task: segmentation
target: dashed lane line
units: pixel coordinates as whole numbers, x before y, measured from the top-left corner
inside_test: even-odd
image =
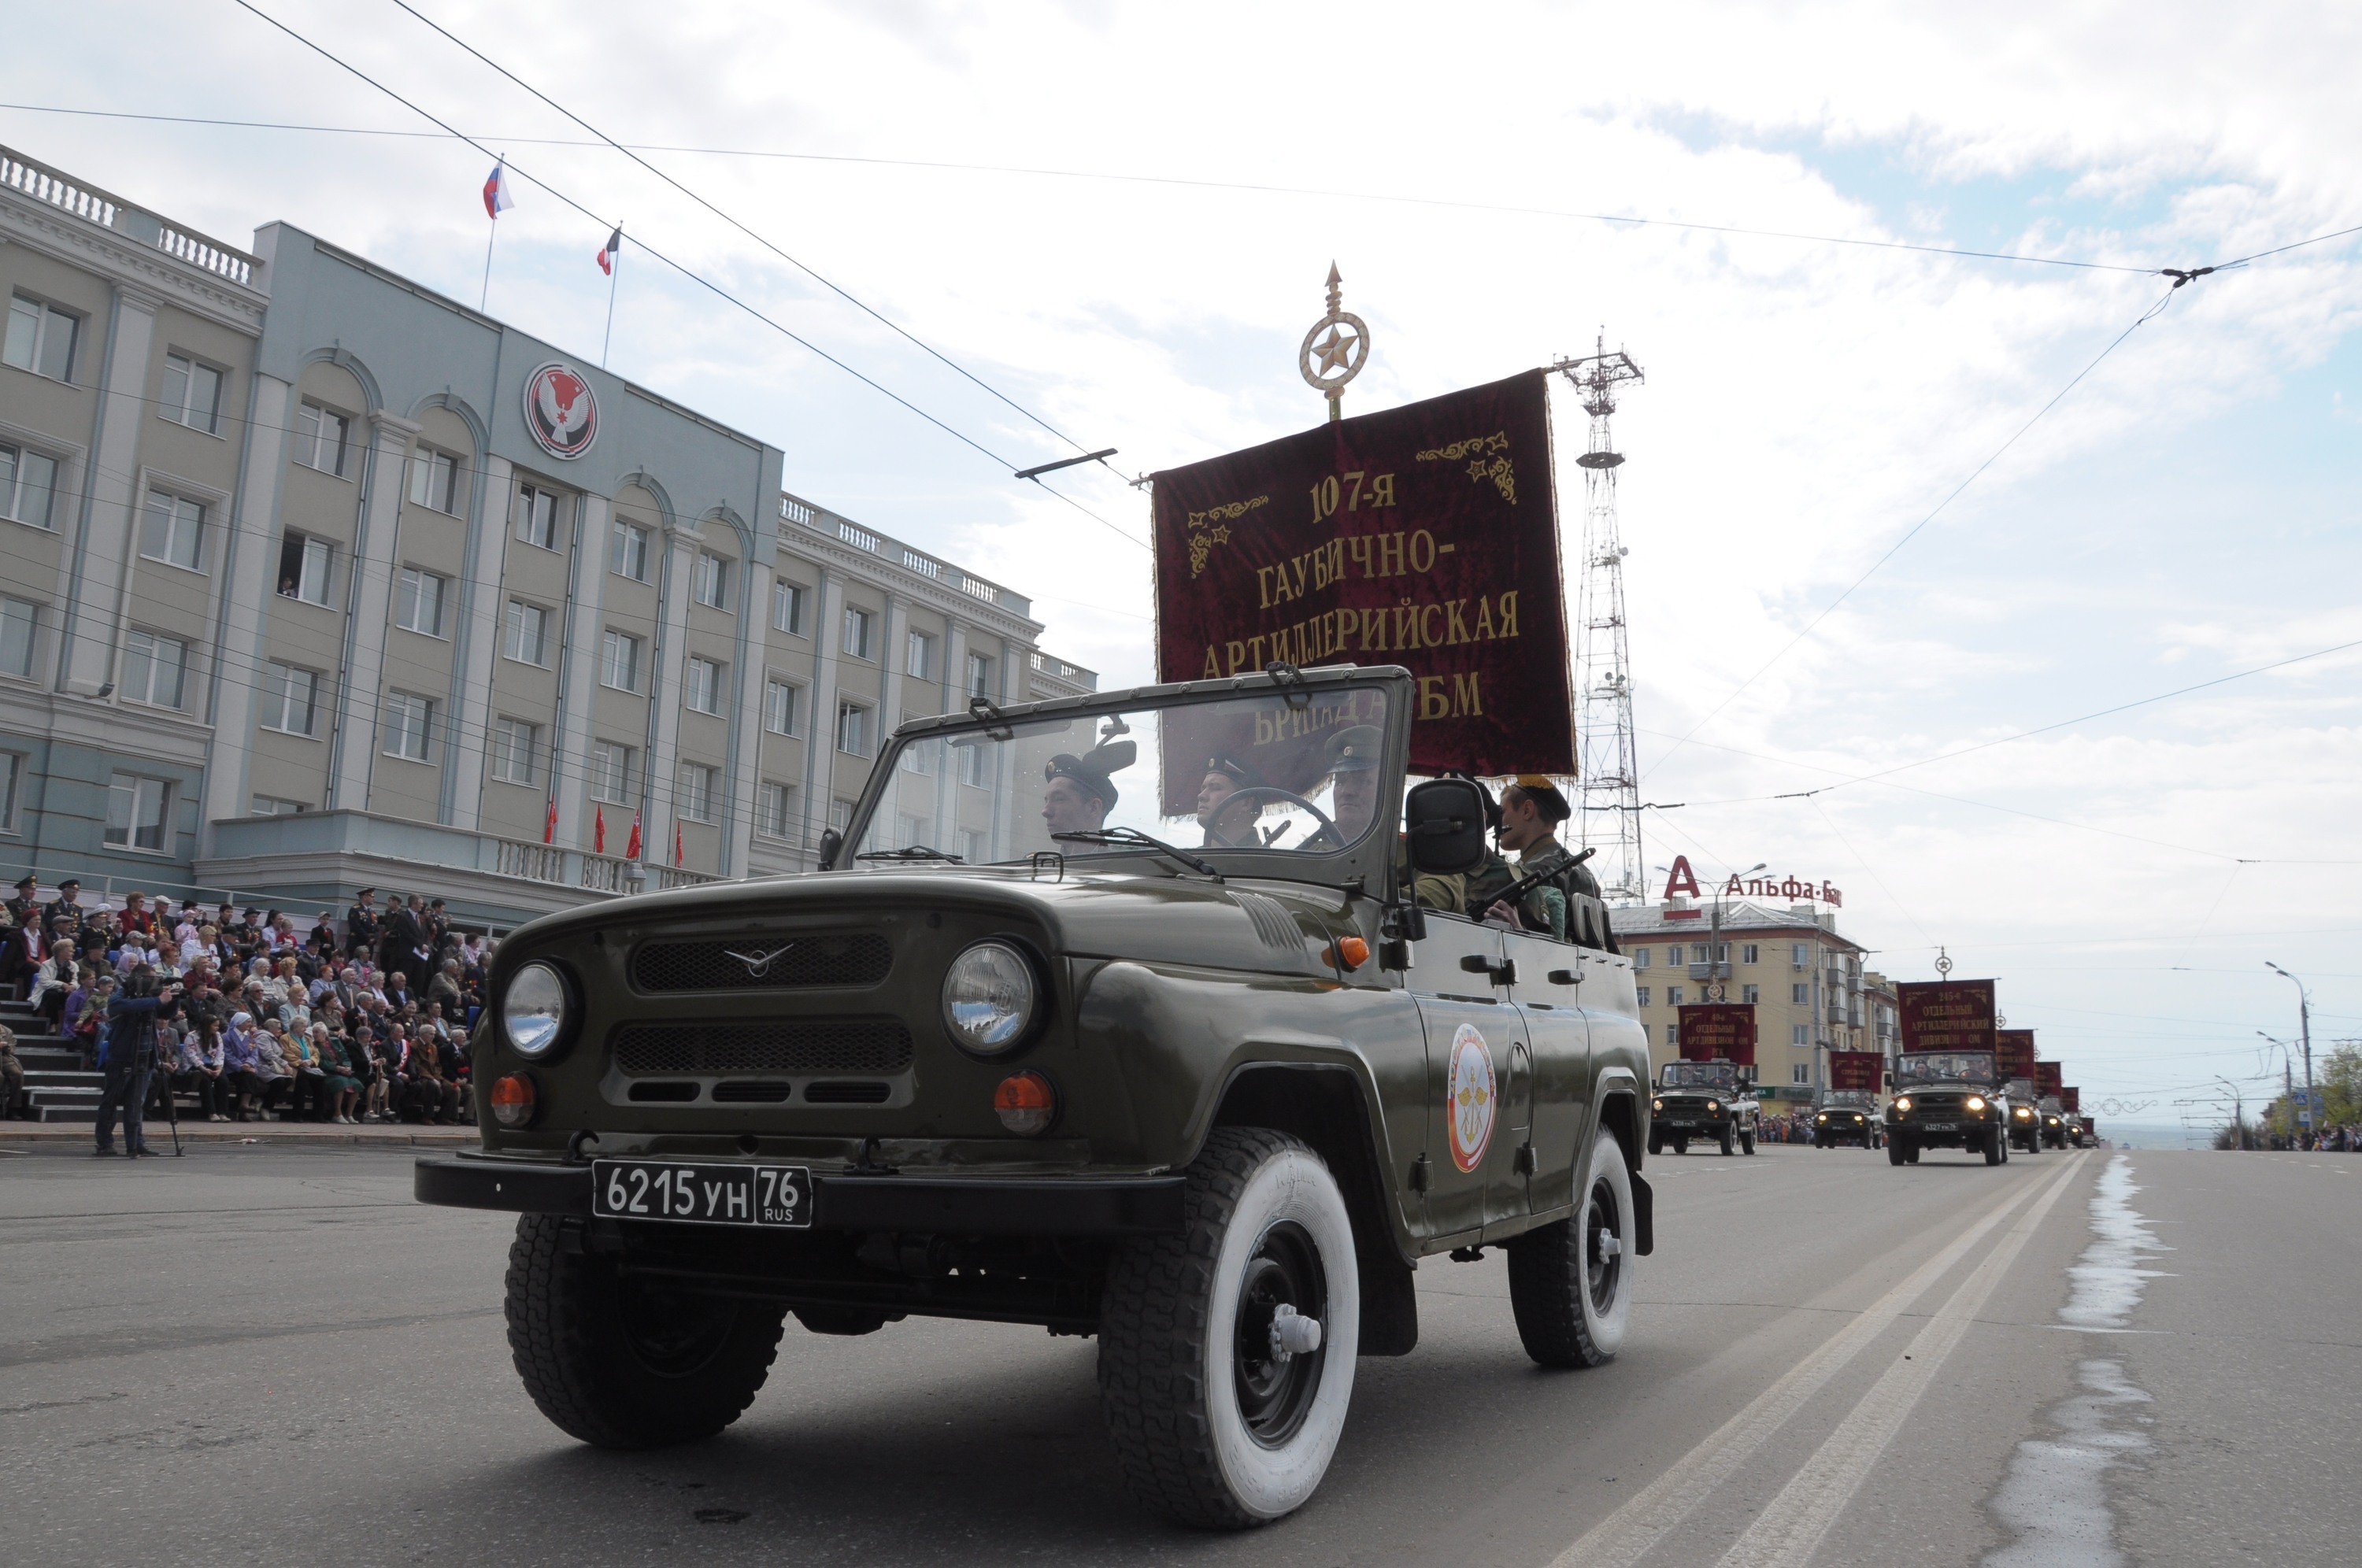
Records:
[[[1757,1396],[1753,1400],[1552,1561],[1549,1568],[1628,1568],[1692,1514],[1713,1489],[1726,1481],[1815,1396],[2002,1221],[2040,1190],[2031,1179],[1960,1231],[1954,1239]],[[2062,1184],[2081,1161],[2077,1154],[2058,1180]]]

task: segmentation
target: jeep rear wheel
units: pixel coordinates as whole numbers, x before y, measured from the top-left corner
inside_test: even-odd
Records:
[[[1578,1210],[1572,1217],[1522,1234],[1507,1246],[1512,1308],[1523,1347],[1537,1364],[1556,1367],[1592,1367],[1612,1359],[1627,1336],[1633,1289],[1631,1178],[1621,1143],[1604,1127],[1595,1134]]]
[[[1103,1413],[1126,1484],[1142,1503],[1186,1524],[1234,1529],[1269,1522],[1302,1506],[1320,1483],[1341,1432],[1354,1377],[1360,1309],[1356,1257],[1350,1217],[1335,1179],[1315,1152],[1290,1135],[1264,1128],[1217,1129],[1186,1175],[1184,1231],[1124,1245],[1108,1272],[1097,1370]]]
[[[781,1336],[785,1309],[773,1305],[702,1297],[626,1277],[613,1260],[564,1248],[564,1220],[556,1215],[521,1215],[506,1276],[505,1313],[513,1362],[529,1395],[550,1421],[579,1440],[605,1448],[635,1449],[690,1442],[714,1436],[743,1414],[765,1381]]]

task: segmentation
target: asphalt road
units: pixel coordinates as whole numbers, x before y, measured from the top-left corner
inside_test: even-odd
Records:
[[[1091,1343],[1015,1328],[911,1320],[851,1342],[789,1331],[768,1385],[746,1418],[714,1443],[657,1454],[608,1455],[578,1446],[542,1421],[511,1372],[499,1310],[507,1223],[410,1203],[407,1154],[209,1147],[179,1163],[0,1155],[0,1555],[12,1564],[380,1562],[1198,1563],[1640,1564],[2311,1563],[2346,1560],[2362,1523],[2362,1157],[2049,1152],[1995,1170],[1941,1153],[1896,1170],[1881,1154],[1783,1147],[1652,1161],[1660,1222],[1626,1353],[1599,1372],[1540,1373],[1518,1351],[1499,1259],[1421,1266],[1422,1344],[1410,1358],[1362,1361],[1351,1425],[1322,1492],[1293,1519],[1242,1536],[1199,1535],[1147,1519],[1122,1495],[1097,1425]]]

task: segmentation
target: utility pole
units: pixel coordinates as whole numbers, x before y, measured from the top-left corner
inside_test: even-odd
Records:
[[[2266,960],[2267,966],[2297,985],[2300,995],[2301,1046],[2306,1067],[2306,1092],[2304,1104],[2299,1125],[2309,1130],[2312,1127],[2315,1093],[2312,1062],[2310,1046],[2309,1016],[2309,994],[2301,980],[2276,964]]]
[[[1621,544],[1617,505],[1617,470],[1626,459],[1615,447],[1610,425],[1618,387],[1643,381],[1642,371],[1624,350],[1606,351],[1603,328],[1594,356],[1554,361],[1553,367],[1577,389],[1590,422],[1588,447],[1576,461],[1585,473],[1586,499],[1576,633],[1575,693],[1581,844],[1599,847],[1598,875],[1606,899],[1630,903],[1643,899],[1644,873],[1628,643],[1621,571],[1627,550]]]

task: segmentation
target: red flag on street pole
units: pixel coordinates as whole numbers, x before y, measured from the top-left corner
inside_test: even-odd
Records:
[[[637,860],[642,856],[642,839],[640,812],[635,809],[624,854],[625,859]]]
[[[554,836],[557,820],[557,813],[554,795],[548,798],[546,814],[544,845],[554,845]]]
[[[681,826],[677,820],[676,824],[674,853],[674,863],[676,867],[683,866],[685,859],[685,854]]]
[[[594,808],[594,853],[604,854],[604,839],[603,807]]]

